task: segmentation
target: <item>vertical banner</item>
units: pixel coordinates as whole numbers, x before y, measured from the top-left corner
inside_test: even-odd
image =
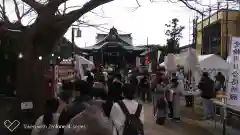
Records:
[[[240,37],[232,37],[231,44],[231,50],[229,60],[230,66],[229,79],[227,88],[227,92],[228,98],[227,103],[230,105],[236,106],[240,106],[240,81],[239,83],[240,77],[239,75],[240,71]]]
[[[157,63],[159,63],[159,60],[161,55],[161,51],[159,50],[158,49],[157,56]]]
[[[94,61],[93,56],[89,56],[89,60],[94,63]]]
[[[140,64],[140,58],[138,57],[136,57],[136,67],[140,66],[141,62]]]
[[[151,73],[152,71],[152,62],[150,62],[148,66],[148,72]]]
[[[82,65],[80,56],[76,56],[76,60],[75,69],[77,73],[76,72],[77,77],[81,78],[81,80],[84,80],[84,71]]]

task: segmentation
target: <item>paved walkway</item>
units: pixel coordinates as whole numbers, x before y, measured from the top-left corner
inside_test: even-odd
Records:
[[[202,122],[201,121],[197,116],[192,113],[192,109],[187,108],[183,107],[182,110],[182,119],[183,123],[177,123],[170,120],[167,120],[165,125],[163,126],[162,126],[155,124],[152,113],[152,105],[150,104],[144,104],[145,118],[144,129],[145,127],[145,134],[148,135],[215,135],[211,133],[198,122]]]

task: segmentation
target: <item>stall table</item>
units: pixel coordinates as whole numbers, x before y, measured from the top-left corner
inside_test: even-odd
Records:
[[[193,113],[195,111],[195,107],[194,104],[195,102],[193,101],[195,101],[195,97],[200,96],[201,92],[201,91],[197,89],[198,90],[192,91],[184,91],[183,94],[185,96],[192,96],[193,100],[192,100],[194,103],[193,102],[192,108]]]
[[[214,105],[214,124],[216,128],[216,106],[220,106],[223,110],[224,111],[223,116],[219,116],[222,117],[222,126],[223,130],[222,135],[226,135],[226,119],[227,119],[226,117],[227,113],[233,114],[234,115],[240,117],[240,106],[235,106],[229,105],[220,101],[219,99],[213,98],[215,99],[210,99],[213,101]]]

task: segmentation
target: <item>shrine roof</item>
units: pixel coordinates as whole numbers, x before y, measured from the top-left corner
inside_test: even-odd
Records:
[[[113,45],[118,45],[127,50],[134,50],[138,51],[139,50],[140,51],[145,49],[138,47],[134,46],[130,45],[132,46],[127,45],[123,45],[122,43],[114,41],[108,41],[110,42],[105,42],[100,45],[97,45],[89,46],[81,49],[92,50],[96,50],[100,49],[104,46],[112,45],[115,44]]]
[[[81,49],[90,50],[95,50],[100,49],[105,46],[112,45],[118,45],[127,50],[145,50],[142,48],[134,46],[131,44],[123,40],[121,37],[129,37],[131,40],[131,34],[118,34],[117,30],[113,27],[114,28],[111,28],[109,33],[107,34],[98,34],[97,38],[98,37],[100,36],[105,37],[97,43],[95,45],[83,48]]]

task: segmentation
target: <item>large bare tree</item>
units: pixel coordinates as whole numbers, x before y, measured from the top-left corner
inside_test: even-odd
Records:
[[[89,12],[99,6],[110,2],[115,0],[89,0],[84,4],[80,6],[75,6],[75,10],[70,11],[66,13],[66,7],[63,8],[63,10],[59,10],[59,7],[69,0],[42,0],[38,1],[32,0],[1,0],[0,7],[0,35],[6,35],[17,41],[16,52],[23,54],[23,59],[18,60],[17,67],[17,95],[20,99],[33,101],[36,110],[41,109],[45,100],[48,96],[44,83],[44,73],[48,63],[48,59],[38,60],[38,56],[46,57],[52,52],[57,43],[71,25],[86,13]],[[7,2],[11,1],[15,7],[15,10],[17,21],[12,22],[6,12]],[[33,14],[37,15],[33,23],[31,23],[28,25],[22,25],[22,17]],[[188,7],[195,10],[188,2],[184,0],[180,0]],[[28,8],[23,8],[26,3],[28,6]],[[136,0],[139,7],[142,5]],[[17,31],[10,31],[12,30],[19,30]],[[35,112],[41,112],[38,110]]]

